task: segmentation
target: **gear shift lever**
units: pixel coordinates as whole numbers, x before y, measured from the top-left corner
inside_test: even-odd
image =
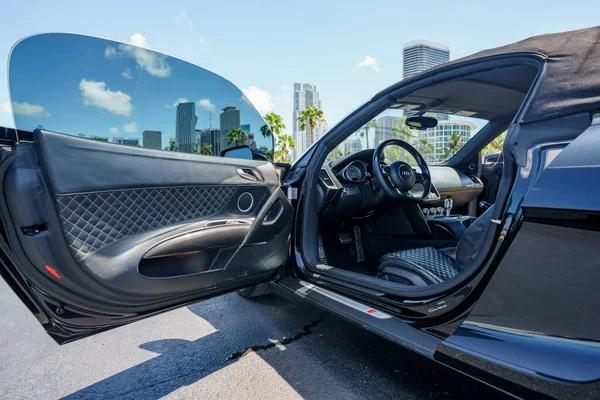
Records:
[[[449,195],[444,201],[445,216],[448,217],[451,215],[451,211],[453,206],[453,201]]]

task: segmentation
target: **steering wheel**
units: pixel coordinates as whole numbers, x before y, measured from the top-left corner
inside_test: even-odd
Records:
[[[376,181],[388,196],[393,199],[406,199],[419,201],[423,200],[429,195],[431,187],[431,179],[429,169],[425,160],[415,148],[406,142],[398,139],[389,139],[380,143],[376,148],[373,155],[373,170]],[[421,173],[417,173],[408,163],[401,161],[395,161],[389,166],[382,165],[381,160],[385,148],[391,145],[399,146],[404,149],[413,156],[421,170]],[[419,197],[412,194],[411,190],[417,182],[423,185],[423,192]]]

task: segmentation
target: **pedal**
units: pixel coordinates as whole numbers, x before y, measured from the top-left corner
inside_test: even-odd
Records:
[[[354,239],[356,247],[356,261],[357,263],[365,261],[364,248],[363,249],[362,234],[359,226],[354,226]]]
[[[351,235],[347,233],[340,233],[338,236],[339,239],[341,243],[347,245],[347,244],[351,244],[353,240]]]
[[[319,260],[321,264],[327,264],[327,260],[326,257],[323,243],[321,235],[319,233],[318,238],[318,254]]]

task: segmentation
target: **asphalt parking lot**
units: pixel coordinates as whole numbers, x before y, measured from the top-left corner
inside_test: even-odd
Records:
[[[151,399],[156,398],[262,398],[341,398],[345,399],[376,398],[438,399],[443,398],[488,398],[498,396],[498,392],[442,366],[406,351],[391,343],[347,322],[307,304],[294,304],[276,295],[249,301],[233,294],[213,299],[62,346],[52,341],[2,280],[0,280],[0,323],[2,327],[0,338],[0,395],[3,399],[22,398],[50,399],[113,398]]]

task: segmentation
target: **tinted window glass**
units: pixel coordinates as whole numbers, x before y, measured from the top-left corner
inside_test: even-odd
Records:
[[[17,128],[30,131],[38,128],[78,136],[83,138],[122,145],[209,155],[220,155],[223,149],[243,144],[255,147],[265,152],[272,150],[271,138],[261,135],[261,127],[265,124],[261,116],[238,88],[218,75],[187,62],[137,46],[91,37],[67,34],[43,34],[24,39],[15,46],[10,56],[9,75],[12,108]]]

